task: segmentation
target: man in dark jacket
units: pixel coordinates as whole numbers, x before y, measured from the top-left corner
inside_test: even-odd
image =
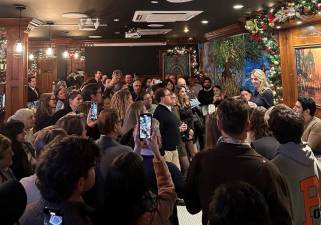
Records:
[[[160,150],[166,161],[173,162],[180,169],[180,165],[178,155],[177,147],[179,143],[180,137],[179,120],[176,116],[171,110],[171,105],[172,101],[171,96],[171,92],[165,88],[161,88],[156,91],[155,96],[156,99],[159,103],[154,112],[153,117],[159,121],[160,125],[160,129],[162,140],[162,146]]]
[[[188,173],[185,194],[185,201],[187,210],[193,214],[197,213],[202,210],[203,214],[202,223],[206,225],[208,221],[208,214],[209,204],[212,194],[219,185],[239,181],[244,181],[256,187],[263,195],[269,207],[272,223],[274,225],[292,225],[290,209],[290,205],[288,189],[278,170],[275,166],[253,150],[248,143],[245,142],[250,125],[249,120],[249,109],[246,103],[236,99],[228,98],[221,103],[218,107],[217,115],[218,125],[223,137],[215,147],[215,150],[203,152],[196,155],[192,162]]]
[[[203,88],[198,94],[198,99],[201,104],[202,110],[204,116],[208,114],[208,105],[212,104],[213,102],[214,93],[212,87],[211,79],[207,77],[205,78],[204,78],[202,86],[203,86]]]
[[[34,104],[39,100],[40,94],[40,93],[37,87],[36,88],[37,82],[37,78],[34,76],[32,76],[28,78],[28,100],[27,98],[28,105]],[[35,106],[36,108],[36,105]]]

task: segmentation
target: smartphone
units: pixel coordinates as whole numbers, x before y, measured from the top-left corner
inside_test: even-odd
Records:
[[[63,225],[63,216],[59,209],[56,209],[45,207],[43,213],[44,211],[44,225]]]
[[[98,114],[97,103],[95,102],[91,102],[90,113],[90,119],[93,120],[97,120],[98,118]]]
[[[142,113],[144,114],[140,114],[139,119],[139,135],[140,139],[146,139],[151,138],[152,132],[152,114],[146,113]]]

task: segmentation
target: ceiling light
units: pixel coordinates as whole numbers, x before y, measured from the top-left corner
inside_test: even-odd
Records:
[[[118,31],[115,32],[116,36],[117,35],[121,33]]]
[[[243,8],[244,6],[245,5],[237,4],[232,7],[236,10],[239,10]]]
[[[201,23],[204,24],[208,24],[208,20],[202,20]]]
[[[189,37],[188,40],[191,41],[194,39],[191,37]]]
[[[23,48],[23,44],[21,40],[21,28],[20,30],[21,22],[21,16],[22,10],[24,10],[27,8],[23,5],[16,5],[16,9],[19,10],[19,31],[18,29],[19,35],[18,33],[19,37],[17,41],[16,40],[15,49],[15,53],[18,54],[22,54],[23,50],[24,50]]]
[[[149,24],[146,26],[154,28],[162,27],[165,25],[161,24]]]
[[[277,28],[275,29],[279,29],[283,28],[279,25],[275,27]]]
[[[34,56],[31,52],[31,54],[29,54],[29,59],[30,61],[34,60]]]
[[[66,12],[68,13],[64,13],[63,12],[62,17],[67,18],[71,18],[75,19],[86,18],[88,17],[86,14],[77,12]]]
[[[79,58],[79,53],[77,51],[74,55],[74,58],[77,59]]]
[[[90,37],[88,38],[97,39],[102,38],[102,36],[98,35],[91,35],[87,37]]]
[[[185,33],[188,33],[189,32],[189,28],[187,27],[185,27],[184,30]]]
[[[53,51],[52,47],[50,47],[46,49],[46,55],[49,56],[53,56]]]
[[[119,20],[120,19],[116,18],[112,21],[117,22],[119,22]]]
[[[303,23],[300,19],[299,21],[296,22],[297,25],[299,25]]]
[[[194,1],[192,0],[167,0],[168,2],[173,3],[182,3]]]
[[[154,4],[158,4],[160,2],[156,1],[151,1],[150,3]]]
[[[63,55],[63,59],[64,57],[65,59],[69,57],[69,54],[67,50],[65,50],[62,55]]]

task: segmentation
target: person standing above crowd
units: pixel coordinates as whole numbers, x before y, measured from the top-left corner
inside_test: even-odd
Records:
[[[111,97],[115,92],[119,91],[122,87],[123,86],[121,81],[122,77],[122,72],[119,70],[114,70],[112,74],[112,77],[110,81],[107,80],[106,83],[104,93],[105,96],[109,96]]]
[[[294,222],[294,224],[321,224],[320,211],[321,204],[320,195],[321,168],[309,145],[301,143],[301,137],[304,131],[304,120],[290,108],[284,105],[276,105],[271,112],[269,120],[269,125],[275,137],[281,144],[278,149],[276,157],[272,161],[279,169],[286,181],[290,191],[290,196]]]
[[[266,75],[262,70],[258,69],[254,69],[251,73],[251,81],[256,91],[252,97],[252,102],[253,102],[258,106],[262,106],[266,108],[267,109],[274,105],[274,99],[272,90],[271,90],[267,80]]]
[[[307,142],[314,152],[316,156],[321,154],[321,119],[317,118],[315,115],[316,109],[316,105],[314,100],[310,97],[306,97],[300,96],[295,104],[294,109],[294,111],[298,113],[303,117],[305,124],[304,129],[305,127],[304,132],[302,136],[302,140],[303,142]]]

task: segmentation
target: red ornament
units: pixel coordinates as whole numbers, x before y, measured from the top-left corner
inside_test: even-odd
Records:
[[[269,23],[273,24],[276,17],[271,13],[268,14],[268,19]]]
[[[265,30],[267,29],[267,26],[265,22],[262,22],[261,25],[262,29]]]
[[[261,41],[262,39],[262,37],[258,34],[250,34],[250,38],[249,36],[250,40],[255,41]]]

